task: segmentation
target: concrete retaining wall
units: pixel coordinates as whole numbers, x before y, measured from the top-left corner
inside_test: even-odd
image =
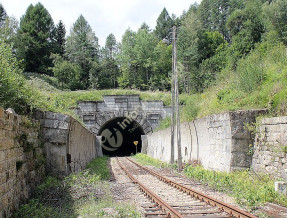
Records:
[[[50,174],[61,177],[65,176],[72,172],[77,172],[85,168],[86,165],[93,159],[98,156],[102,156],[102,152],[99,139],[94,134],[84,127],[76,120],[70,116],[57,113],[47,112],[38,112],[36,115],[37,119],[39,119],[41,123],[41,132],[45,141],[44,145],[47,159],[46,170]]]
[[[221,171],[227,171],[227,172],[239,169],[249,168],[251,163],[251,156],[249,152],[249,146],[253,141],[250,133],[245,126],[254,122],[256,117],[260,114],[266,112],[261,110],[252,110],[248,111],[242,111],[223,113],[224,114],[211,115],[204,118],[195,120],[192,122],[181,123],[181,143],[182,157],[184,162],[188,162],[192,160],[200,160],[202,164],[205,168]],[[168,162],[170,161],[171,145],[170,128],[150,134],[146,137],[143,137],[143,144],[147,144],[145,149],[147,154],[152,157]],[[177,146],[175,143],[175,159],[177,159]]]
[[[252,163],[252,167],[255,172],[261,173],[267,173],[271,176],[275,178],[283,178],[287,183],[287,116],[283,117],[265,118],[259,122],[257,130],[255,137],[254,152]]]
[[[0,218],[5,217],[10,217],[12,212],[18,209],[20,203],[26,202],[33,192],[36,186],[40,184],[45,175],[45,166],[44,168],[45,161],[42,148],[42,144],[39,135],[40,124],[36,121],[31,121],[24,117],[19,116],[11,112],[12,113],[5,112],[3,108],[0,107]]]

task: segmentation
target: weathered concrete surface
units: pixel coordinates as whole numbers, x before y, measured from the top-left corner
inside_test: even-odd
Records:
[[[283,178],[287,183],[287,116],[282,117],[265,118],[258,122],[258,126],[255,137],[254,151],[252,163],[252,167],[255,172],[267,173],[271,176],[275,178]]]
[[[76,110],[76,112],[83,121],[87,127],[89,129],[97,135],[102,125],[108,121],[116,117],[127,117],[135,115],[133,112],[136,112],[136,116],[133,119],[139,123],[143,128],[145,134],[152,132],[159,124],[160,120],[171,114],[170,107],[166,107],[163,105],[163,101],[141,101],[138,95],[103,95],[103,101],[84,101],[78,102],[78,107]]]
[[[239,169],[249,168],[251,163],[251,156],[249,150],[249,146],[252,142],[252,138],[251,134],[245,126],[254,122],[256,117],[260,114],[266,112],[259,110],[251,110],[249,111],[244,111],[230,112],[221,114],[211,115],[204,118],[181,124],[181,136],[182,140],[181,144],[182,156],[184,162],[188,162],[192,160],[200,160],[202,164],[205,168],[221,171],[227,171],[227,172]],[[168,162],[170,161],[171,145],[170,128],[153,133],[147,136],[143,143],[147,143],[147,154],[155,158]],[[177,146],[175,143],[175,159],[177,159]]]
[[[45,169],[44,167],[45,161],[43,153],[41,141],[39,137],[39,130],[40,124],[36,121],[30,121],[26,118],[12,113],[5,112],[3,108],[0,107],[0,218],[5,217],[10,217],[12,212],[18,209],[20,203],[26,202],[33,192],[36,186],[40,184],[45,174]]]
[[[84,127],[76,120],[70,116],[57,113],[47,112],[38,112],[36,115],[37,119],[39,119],[41,124],[41,130],[44,140],[44,144],[47,161],[46,164],[46,170],[47,172],[60,177],[67,175],[72,172],[77,172],[85,168],[86,165],[93,159],[98,156],[102,156],[102,152],[99,139],[94,134]]]

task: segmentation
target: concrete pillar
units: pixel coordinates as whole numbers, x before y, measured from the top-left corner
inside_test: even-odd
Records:
[[[141,138],[142,142],[142,146],[141,153],[147,154],[148,142],[148,140],[147,135],[142,135]]]
[[[95,144],[96,148],[96,152],[98,157],[102,157],[103,155],[101,143],[102,140],[102,136],[96,136],[96,140]]]

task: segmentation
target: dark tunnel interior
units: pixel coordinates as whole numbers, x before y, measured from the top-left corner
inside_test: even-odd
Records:
[[[118,117],[108,121],[103,125],[99,131],[99,133],[102,137],[102,146],[103,154],[109,156],[129,156],[133,154],[141,152],[142,144],[141,139],[141,135],[145,135],[143,128],[139,124],[139,123],[127,117]],[[138,142],[137,147],[134,143]]]

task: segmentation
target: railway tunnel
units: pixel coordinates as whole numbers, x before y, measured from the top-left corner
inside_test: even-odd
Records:
[[[103,124],[98,133],[98,135],[102,136],[102,150],[104,155],[111,156],[129,156],[141,152],[142,145],[141,138],[142,135],[145,135],[143,128],[138,122],[128,117],[117,117],[110,120]]]
[[[77,108],[75,108],[77,114],[89,130],[98,136],[102,136],[101,142],[103,154],[109,156],[128,156],[137,152],[142,152],[142,145],[141,136],[150,134],[157,128],[161,120],[171,115],[171,107],[164,105],[162,100],[147,100],[145,101],[141,100],[139,95],[104,95],[102,101],[79,101]],[[135,146],[134,142],[138,142],[137,147]]]

